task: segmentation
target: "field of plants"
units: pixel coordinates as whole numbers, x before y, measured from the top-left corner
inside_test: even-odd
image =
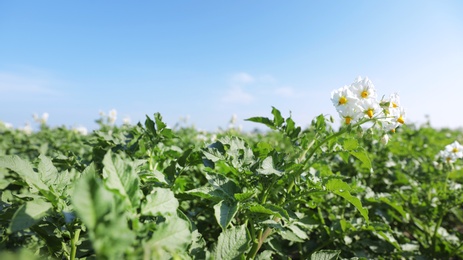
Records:
[[[37,132],[12,128],[0,122],[0,259],[463,259],[463,162],[463,147],[458,142],[463,140],[463,133],[458,130],[432,128],[429,124],[417,126],[407,122],[397,94],[379,100],[371,80],[359,78],[350,85],[333,91],[330,98],[340,115],[319,115],[307,126],[300,126],[288,115],[273,107],[269,117],[253,117],[246,120],[268,127],[266,131],[243,132],[234,126],[215,132],[200,131],[191,125],[168,128],[159,112],[148,116],[145,121],[134,125],[115,125],[111,115],[98,118],[99,129],[89,132],[63,127],[49,127],[43,119]],[[342,126],[335,130],[331,123],[340,117]]]

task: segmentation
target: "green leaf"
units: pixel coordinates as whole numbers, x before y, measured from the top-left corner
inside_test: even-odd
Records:
[[[272,113],[274,117],[273,122],[274,122],[274,126],[278,128],[279,127],[281,127],[284,122],[284,118],[281,116],[281,112],[277,109],[274,107],[272,107]]]
[[[27,202],[19,207],[14,214],[8,229],[9,233],[23,230],[29,228],[43,218],[46,214],[46,212],[52,208],[51,204],[45,201],[41,200],[33,200]]]
[[[152,120],[147,116],[146,115],[145,125],[146,129],[152,134],[153,134],[156,138],[157,134],[154,121]]]
[[[255,204],[251,206],[250,205],[249,209],[251,212],[258,213],[266,214],[279,217],[280,218],[282,218],[289,219],[289,215],[287,211],[284,209],[278,206],[269,204],[262,204],[264,205],[259,204]]]
[[[97,176],[93,166],[84,172],[86,172],[76,184],[71,199],[73,205],[78,215],[88,230],[89,237],[96,254],[96,258],[103,259],[120,259],[122,255],[135,240],[135,232],[128,227],[128,217],[125,210],[126,206],[118,196],[107,190],[102,182]]]
[[[214,254],[214,259],[229,260],[241,259],[244,254],[247,250],[250,239],[247,231],[245,225],[241,225],[243,226],[239,226],[224,230],[222,232],[219,236],[216,248]]]
[[[235,215],[238,211],[238,202],[220,201],[218,204],[214,205],[214,210],[216,219],[222,229],[226,229],[233,219]]]
[[[82,220],[83,223],[90,229],[95,229],[98,223],[105,222],[105,216],[110,213],[114,200],[112,196],[112,193],[106,190],[100,180],[96,178],[96,174],[93,170],[88,170],[85,175],[82,176],[75,186],[72,201],[73,205],[78,215]]]
[[[157,128],[158,131],[161,131],[165,129],[167,125],[162,121],[162,117],[160,113],[155,113],[154,116],[155,121]]]
[[[272,216],[274,215],[278,217],[281,217],[278,212],[274,212],[274,211],[267,208],[262,205],[258,204],[256,204],[249,207],[249,211],[255,213],[267,214]]]
[[[267,157],[270,152],[274,150],[273,146],[270,143],[264,142],[261,141],[256,144],[254,148],[254,152],[259,158],[263,159]]]
[[[259,123],[263,124],[272,129],[276,129],[276,128],[273,121],[266,117],[252,117],[244,120],[246,121],[250,121],[252,122]]]
[[[54,165],[53,164],[51,159],[46,156],[42,154],[39,157],[40,163],[39,161],[38,167],[38,171],[43,182],[49,185],[51,185],[55,183],[58,177],[58,171]]]
[[[142,211],[141,211],[143,215],[155,216],[169,214],[175,214],[179,204],[178,200],[175,198],[174,194],[170,189],[162,188],[154,188],[151,194],[146,196],[146,202],[143,203],[142,207]]]
[[[309,238],[308,235],[307,231],[302,230],[300,227],[293,223],[292,223],[286,227],[290,230],[291,230],[292,233],[298,237],[303,240],[307,240]]]
[[[149,259],[155,259],[159,258],[159,251],[166,251],[172,253],[178,251],[183,252],[191,242],[192,237],[188,222],[180,218],[175,216],[176,217],[170,217],[164,222],[158,224],[156,229],[153,233],[151,239],[147,243],[146,247],[151,249],[154,257]]]
[[[225,194],[226,194],[229,199],[233,200],[234,198],[234,194],[240,192],[240,189],[236,183],[226,177],[222,175],[208,174],[207,172],[206,177],[206,178],[211,185],[216,189],[221,191]]]
[[[137,163],[125,160],[124,160],[119,156],[121,155],[113,154],[110,149],[105,155],[103,161],[104,168],[103,169],[103,177],[107,188],[112,191],[123,197],[128,204],[130,209],[135,210],[139,207],[142,196],[142,193],[139,187],[139,177],[136,170],[138,165],[141,161]]]
[[[405,212],[405,211],[402,206],[403,205],[398,204],[394,201],[390,201],[389,199],[385,197],[381,197],[379,200],[387,204],[393,208],[398,212],[400,213],[403,219],[407,224],[410,218],[409,214]]]
[[[359,144],[357,140],[355,139],[347,139],[345,140],[344,140],[343,144],[343,148],[347,151],[349,151],[357,149],[359,146]]]
[[[369,210],[363,207],[361,202],[358,198],[351,195],[350,192],[352,190],[350,186],[346,183],[341,180],[337,179],[331,179],[325,184],[326,189],[337,195],[342,197],[355,206],[367,222],[369,221],[368,211]]]
[[[310,260],[334,260],[338,259],[341,252],[340,250],[322,250],[316,252],[311,255]]]
[[[229,196],[228,195],[223,193],[222,191],[209,186],[205,186],[195,189],[184,192],[187,194],[193,195],[201,198],[211,200],[215,202],[219,202],[225,199],[229,198]]]
[[[234,194],[234,198],[238,201],[244,201],[249,199],[255,196],[256,196],[257,192],[255,189],[241,193],[238,193]]]
[[[353,151],[349,151],[349,153],[358,159],[362,162],[362,166],[368,169],[372,169],[372,165],[367,152],[362,148],[363,149],[358,149]]]
[[[264,159],[261,166],[257,171],[259,174],[268,175],[274,174],[275,175],[280,176],[284,173],[274,168],[274,165],[272,156],[268,156],[268,157]]]
[[[22,159],[16,155],[10,155],[8,156],[4,156],[0,157],[0,167],[7,168],[19,174],[19,176],[30,186],[28,187],[33,187],[39,190],[47,190],[49,189],[45,183],[39,178],[39,174],[33,170],[32,166],[29,162]]]

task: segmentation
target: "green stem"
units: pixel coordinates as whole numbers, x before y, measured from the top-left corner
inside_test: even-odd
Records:
[[[81,230],[82,229],[78,229],[76,230],[75,230],[73,238],[71,240],[71,247],[70,260],[74,260],[76,255],[77,247],[77,245],[76,245],[79,239],[80,234]]]
[[[274,178],[271,183],[268,187],[264,192],[264,194],[261,201],[261,204],[265,204],[265,203],[270,192],[272,188],[277,181],[277,178]]]
[[[261,230],[259,230],[257,236],[258,237],[253,238],[253,245],[248,255],[247,259],[254,259],[256,256],[258,251],[259,251],[261,244],[260,239],[261,241],[263,231]]]

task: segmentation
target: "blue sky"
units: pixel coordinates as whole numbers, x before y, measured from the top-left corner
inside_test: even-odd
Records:
[[[337,114],[330,101],[330,91],[351,83],[358,76],[367,76],[373,81],[380,96],[399,92],[409,122],[421,124],[426,121],[425,115],[429,115],[431,124],[436,127],[463,127],[462,107],[463,87],[463,1],[189,1],[0,1],[0,121],[12,123],[16,127],[22,127],[27,122],[33,122],[32,114],[49,113],[49,125],[84,126],[93,129],[101,111],[117,110],[119,124],[125,116],[135,123],[156,112],[160,112],[167,123],[172,126],[182,117],[199,128],[212,131],[220,127],[226,127],[233,114],[237,114],[238,124],[249,130],[258,125],[242,120],[254,116],[270,116],[271,106],[275,106],[286,116],[291,112],[296,122],[304,127],[318,114],[332,114],[337,120]]]

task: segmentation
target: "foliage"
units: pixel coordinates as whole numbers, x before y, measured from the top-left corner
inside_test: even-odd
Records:
[[[267,132],[243,133],[234,128],[213,133],[202,132],[190,126],[169,129],[158,113],[135,125],[116,126],[100,120],[100,128],[87,135],[62,127],[53,129],[43,125],[38,132],[29,133],[0,126],[0,223],[1,227],[0,258],[101,259],[386,259],[463,259],[463,192],[461,187],[463,172],[460,162],[439,163],[435,155],[453,140],[463,140],[461,131],[410,125],[399,126],[386,146],[380,141],[384,133],[373,128],[362,128],[363,121],[334,130],[328,117],[319,115],[305,128],[296,125],[291,116],[285,118],[278,109],[272,107],[272,118],[254,117],[247,120],[268,126]]]

